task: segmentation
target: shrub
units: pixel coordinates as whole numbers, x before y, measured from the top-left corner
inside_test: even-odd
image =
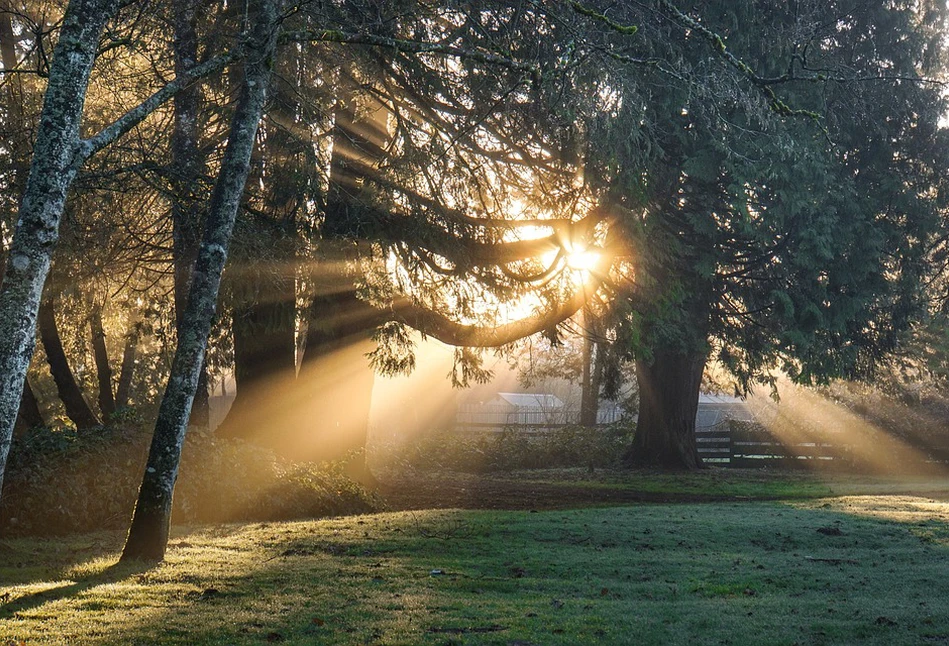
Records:
[[[499,431],[434,431],[401,443],[375,447],[372,457],[373,463],[383,467],[424,471],[449,470],[475,473],[527,469],[570,467],[609,468],[618,466],[625,449],[631,442],[634,429],[629,423],[618,423],[604,427],[594,428],[571,425],[549,430],[529,430],[507,427]]]
[[[36,429],[13,441],[0,506],[0,531],[4,534],[56,534],[127,526],[133,510],[147,455],[149,433],[128,428],[87,431]],[[382,506],[375,496],[343,475],[341,464],[291,464],[271,451],[239,440],[221,440],[208,433],[191,431],[186,442],[174,500],[173,521],[191,523],[254,520],[277,520],[365,512]]]

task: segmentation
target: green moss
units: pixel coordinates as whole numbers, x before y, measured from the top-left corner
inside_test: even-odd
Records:
[[[636,34],[638,30],[638,26],[632,25],[624,25],[615,21],[603,14],[578,2],[571,2],[571,6],[580,14],[594,19],[603,23],[613,30],[625,35],[632,35]]]

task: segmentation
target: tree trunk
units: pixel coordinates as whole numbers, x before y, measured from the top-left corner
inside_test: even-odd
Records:
[[[180,333],[201,237],[201,201],[199,178],[203,165],[198,145],[198,118],[200,103],[200,93],[197,84],[192,84],[174,96],[174,124],[171,136],[171,201],[173,244],[172,252],[174,271],[174,297],[176,312],[176,328]],[[196,0],[180,0],[174,3],[173,27],[176,75],[181,76],[197,63]],[[205,363],[202,367],[189,424],[207,429],[209,422],[207,367]]]
[[[258,194],[260,208],[257,214],[248,214],[249,226],[243,229],[244,238],[234,242],[252,248],[268,247],[269,260],[236,258],[236,271],[231,274],[233,289],[233,329],[236,396],[227,416],[217,431],[220,436],[241,437],[271,448],[286,435],[299,435],[299,430],[286,409],[295,404],[297,348],[296,325],[296,273],[287,271],[298,264],[300,222],[297,217],[307,201],[306,173],[300,166],[309,162],[299,152],[312,144],[301,139],[297,126],[300,118],[300,100],[292,79],[297,78],[298,55],[283,56],[271,94],[266,123],[252,170],[251,185],[263,188]]]
[[[135,362],[137,353],[138,340],[139,332],[137,326],[133,325],[126,337],[118,386],[117,386],[115,403],[116,409],[122,409],[129,405],[134,373]]]
[[[19,198],[22,195],[29,168],[29,139],[23,116],[23,90],[20,74],[10,74],[4,83],[6,116],[5,125],[9,136],[5,143],[9,151],[11,162],[11,172],[9,176],[9,190]],[[0,58],[4,70],[14,70],[19,64],[16,49],[16,37],[14,33],[10,3],[0,1]],[[32,428],[43,427],[46,423],[42,416],[36,396],[28,379],[25,379],[14,432],[20,434]],[[6,255],[5,250],[1,257],[5,265]],[[2,468],[0,468],[0,481],[2,481]],[[4,269],[0,268],[0,278]]]
[[[105,340],[106,336],[102,325],[101,306],[95,305],[90,317],[90,323],[93,351],[97,371],[98,393],[98,401],[103,421],[108,421],[115,412],[115,400],[113,395],[112,374]]]
[[[598,354],[594,340],[593,317],[588,309],[584,309],[582,319],[583,336],[582,343],[582,355],[581,400],[579,424],[586,427],[596,426],[599,402],[599,392],[600,386],[595,365],[598,360]]]
[[[15,428],[16,434],[21,434],[32,428],[37,428],[47,426],[40,410],[38,401],[28,379],[24,381],[24,388]]]
[[[271,446],[276,436],[299,429],[287,429],[283,410],[284,396],[294,386],[296,349],[295,332],[295,301],[282,299],[275,302],[263,302],[235,308],[233,312],[233,327],[236,397],[227,416],[216,432],[220,437],[239,437]]]
[[[164,557],[169,532],[173,493],[192,404],[197,388],[235,219],[248,175],[255,138],[265,103],[275,54],[279,15],[277,4],[270,0],[257,0],[249,3],[250,32],[247,39],[243,78],[227,144],[209,206],[203,239],[196,264],[170,376],[161,404],[134,515],[121,560],[159,561]]]
[[[598,423],[598,417],[599,407],[603,386],[603,380],[606,361],[604,344],[601,342],[594,342],[593,373],[591,379],[591,389],[594,397],[593,412],[593,424]]]
[[[310,418],[307,456],[311,459],[326,460],[347,459],[347,473],[363,483],[373,483],[373,478],[366,464],[366,449],[374,374],[365,355],[375,347],[370,337],[378,317],[371,306],[357,298],[353,279],[344,272],[337,275],[322,275],[313,279],[326,288],[316,294],[309,308],[306,342],[299,377],[312,393],[308,407]],[[350,240],[361,236],[359,210],[362,179],[380,160],[389,137],[386,127],[387,112],[382,104],[371,104],[357,116],[356,100],[345,87],[334,114],[333,145],[326,209],[321,234],[331,248],[334,240]],[[344,267],[348,259],[345,252],[335,258],[331,258],[323,267]]]
[[[30,171],[19,210],[19,216],[0,291],[0,486],[5,468],[11,439],[35,342],[36,321],[43,289],[58,236],[59,227],[68,189],[83,158],[80,152],[80,125],[89,78],[103,27],[117,9],[118,0],[72,0],[67,7],[53,55],[42,112],[38,125]]]
[[[3,143],[9,152],[12,170],[9,188],[18,198],[22,195],[28,172],[29,156],[29,137],[23,114],[23,92],[21,74],[7,74],[3,83],[5,92],[6,122],[8,137]],[[16,40],[11,17],[13,13],[9,2],[0,0],[0,57],[4,70],[14,70],[19,64],[16,49]]]
[[[702,354],[684,355],[669,353],[656,353],[652,364],[637,359],[636,368],[640,399],[639,418],[633,444],[626,456],[627,463],[642,466],[651,466],[669,469],[697,469],[703,465],[697,451],[695,435],[695,424],[700,387],[707,356]]]
[[[373,481],[365,460],[372,393],[375,376],[366,356],[375,346],[370,337],[372,328],[365,323],[364,316],[374,317],[371,307],[357,298],[354,291],[344,291],[340,293],[316,297],[310,307],[310,318],[299,379],[302,387],[311,393],[308,408],[308,433],[305,454],[309,460],[347,460],[347,474],[359,481],[370,485]]]
[[[42,302],[39,309],[38,322],[41,339],[46,353],[47,361],[59,395],[68,416],[78,430],[99,427],[101,423],[87,402],[69,366],[67,357],[63,347],[55,316],[55,305],[51,298]]]
[[[580,426],[593,427],[598,424],[598,416],[603,377],[604,366],[603,349],[601,344],[596,342],[587,336],[584,340],[583,377],[581,392]]]

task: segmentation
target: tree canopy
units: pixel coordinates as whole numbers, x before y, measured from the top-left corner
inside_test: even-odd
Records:
[[[783,374],[802,382],[870,376],[926,311],[945,256],[946,144],[942,87],[947,11],[939,2],[794,1],[608,3],[587,2],[255,1],[243,5],[200,0],[123,5],[110,0],[0,6],[4,129],[0,152],[5,270],[0,291],[0,478],[17,417],[43,421],[28,381],[37,328],[66,413],[81,428],[111,421],[130,400],[155,406],[155,435],[126,555],[162,557],[181,448],[189,425],[206,426],[208,382],[233,369],[240,394],[222,433],[245,435],[266,416],[253,397],[281,380],[280,409],[324,395],[319,427],[336,428],[341,409],[329,384],[315,381],[327,356],[356,346],[360,368],[402,373],[414,367],[410,329],[459,347],[452,379],[461,384],[484,377],[479,348],[505,346],[538,332],[555,340],[558,326],[582,310],[595,324],[599,379],[616,384],[621,358],[636,366],[641,417],[629,460],[691,469],[700,463],[692,434],[699,388],[708,362],[724,367],[740,395]],[[129,395],[136,354],[149,342],[150,377],[140,397]],[[112,372],[109,357],[120,350],[110,338],[124,340],[122,369]]]

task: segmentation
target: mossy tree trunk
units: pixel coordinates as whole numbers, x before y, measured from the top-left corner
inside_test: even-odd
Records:
[[[20,75],[15,74],[4,83],[3,97],[5,104],[4,125],[9,137],[3,142],[9,152],[11,164],[10,172],[8,176],[8,187],[18,198],[22,197],[26,180],[28,176],[30,147],[29,132],[24,120],[23,89]],[[10,3],[0,1],[0,57],[4,70],[12,70],[18,68],[19,64]],[[24,380],[23,392],[15,425],[15,433],[20,434],[31,428],[42,427],[46,425],[33,389],[28,378]],[[0,258],[4,266],[0,268],[0,278],[5,267],[6,248]],[[2,481],[2,468],[0,468],[0,481]]]
[[[197,389],[235,220],[248,175],[256,136],[266,100],[276,48],[280,10],[274,0],[256,0],[249,3],[249,33],[246,38],[244,72],[226,147],[210,202],[202,241],[196,263],[169,381],[161,403],[136,507],[121,560],[163,560],[168,540],[173,494],[192,405]]]
[[[89,79],[104,26],[117,9],[118,0],[72,0],[66,9],[50,68],[43,108],[37,129],[30,171],[19,210],[19,216],[0,289],[0,485],[21,400],[26,375],[34,349],[36,324],[42,293],[59,233],[59,228],[68,190],[84,157],[80,148],[80,126]]]
[[[174,95],[174,123],[171,135],[171,204],[173,241],[174,295],[177,328],[180,333],[201,238],[201,217],[203,201],[200,197],[199,177],[204,165],[198,145],[198,119],[201,94],[196,83]],[[197,63],[196,0],[177,0],[173,6],[173,26],[176,75],[182,75]],[[205,364],[202,369],[192,409],[190,424],[205,428],[209,425],[209,411],[207,369]]]

